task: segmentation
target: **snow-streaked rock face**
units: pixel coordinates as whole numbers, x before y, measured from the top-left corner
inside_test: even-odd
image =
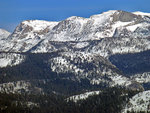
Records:
[[[90,96],[97,95],[102,91],[92,91],[90,92],[86,92],[82,94],[72,96],[68,98],[67,99],[67,100],[71,100],[75,102],[77,102],[77,101],[86,99]]]
[[[127,111],[132,111],[136,112],[141,111],[150,111],[150,90],[146,91],[144,91],[140,93],[137,94],[131,98],[129,102],[125,107],[122,112],[123,113],[127,113]]]
[[[14,53],[0,53],[0,67],[14,66],[19,64],[23,62],[25,59],[25,55],[18,54]]]

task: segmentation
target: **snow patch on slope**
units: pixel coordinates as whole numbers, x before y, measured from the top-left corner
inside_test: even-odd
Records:
[[[127,111],[133,111],[137,112],[142,111],[150,111],[149,107],[150,105],[150,90],[146,91],[145,91],[137,94],[131,98],[129,102],[123,110],[123,112],[121,113],[127,113]]]
[[[146,83],[150,82],[150,72],[146,72],[141,74],[136,74],[132,76],[131,75],[131,79],[132,79],[140,83]]]
[[[116,10],[110,10],[110,11],[102,13],[103,14],[94,15],[89,18],[94,20],[94,25],[100,24],[99,25],[105,24],[105,22],[109,21],[107,20],[111,21],[112,19],[113,18],[109,18],[116,12],[118,11]]]
[[[141,27],[145,24],[141,23],[143,24],[136,24],[131,26],[127,26],[126,28],[131,31],[133,32],[139,27]]]
[[[133,12],[133,14],[144,16],[150,16],[150,13],[148,13],[137,11],[138,12]]]
[[[112,27],[115,29],[119,27],[121,27],[131,24],[133,22],[125,22],[117,21],[119,22],[115,22]]]
[[[1,67],[13,66],[17,65],[21,63],[25,60],[25,56],[23,55],[12,53],[1,53],[0,56],[0,67],[3,68]]]
[[[120,85],[118,86],[127,86],[131,85],[132,81],[131,83],[131,79],[130,81],[129,78],[119,75],[115,75],[117,76],[110,76],[110,77],[114,83],[113,82],[112,86]]]
[[[80,42],[78,43],[73,47],[78,48],[83,48],[88,46],[90,44],[87,42]]]
[[[90,91],[92,92],[88,92],[81,94],[72,96],[66,99],[69,100],[74,100],[72,101],[76,102],[80,100],[84,100],[88,98],[90,96],[96,95],[100,94],[101,91]]]

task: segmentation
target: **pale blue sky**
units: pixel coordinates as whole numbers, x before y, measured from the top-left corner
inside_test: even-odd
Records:
[[[112,10],[122,10],[131,12],[138,11],[146,12],[150,13],[150,0],[0,0],[0,15],[1,13],[0,22],[0,27],[12,32],[19,23],[24,20],[36,19],[52,21],[58,21],[62,20],[71,16],[75,16],[88,17],[91,15],[96,14],[98,14],[105,11]]]

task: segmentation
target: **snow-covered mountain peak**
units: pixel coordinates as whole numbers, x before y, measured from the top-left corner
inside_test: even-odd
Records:
[[[11,33],[3,29],[0,29],[0,35],[5,34],[9,34]]]
[[[11,34],[7,40],[0,42],[2,47],[3,47],[4,52],[5,51],[9,51],[9,50],[13,51],[17,51],[17,52],[21,51],[23,52],[27,51],[33,47],[41,41],[42,41],[45,35],[50,31],[51,31],[54,26],[58,24],[58,22],[51,22],[40,20],[27,20],[22,22],[16,27],[16,28],[14,32]]]
[[[72,16],[66,19],[67,20],[74,20],[81,19],[85,19],[87,18],[76,16]]]
[[[0,38],[7,38],[11,33],[3,29],[0,29]]]
[[[24,25],[32,27],[34,30],[34,31],[38,31],[46,29],[48,27],[53,27],[57,24],[59,23],[57,22],[52,22],[41,20],[26,20],[28,21],[23,21],[22,24],[24,24]]]
[[[15,40],[18,39],[33,39],[37,37],[42,38],[43,36],[44,35],[50,31],[54,26],[58,24],[58,22],[52,22],[41,20],[28,20],[21,22],[16,28],[12,35],[9,37]]]

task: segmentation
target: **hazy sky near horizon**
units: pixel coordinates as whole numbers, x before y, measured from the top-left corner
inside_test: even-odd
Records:
[[[35,19],[53,21],[58,21],[63,20],[71,16],[75,16],[88,17],[95,14],[99,14],[106,11],[111,10],[122,10],[132,12],[136,11],[140,11],[150,13],[150,0],[0,0],[0,28],[2,28],[12,32],[19,23],[25,20],[33,20]]]

